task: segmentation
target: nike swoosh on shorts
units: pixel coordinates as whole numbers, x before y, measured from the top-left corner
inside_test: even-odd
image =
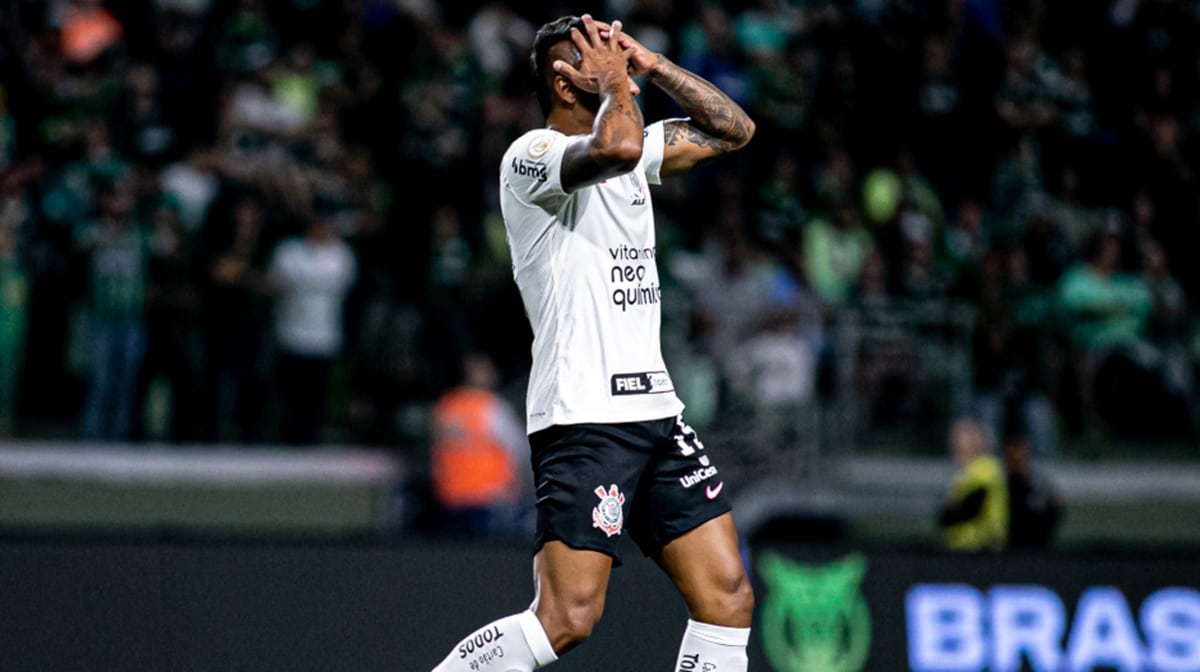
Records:
[[[715,499],[720,493],[723,490],[724,482],[722,481],[715,486],[706,486],[705,491],[706,497],[711,500]]]

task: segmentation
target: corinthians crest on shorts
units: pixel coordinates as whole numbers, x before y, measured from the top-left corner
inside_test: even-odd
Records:
[[[620,492],[616,484],[612,484],[607,490],[602,486],[598,486],[594,491],[601,501],[595,506],[592,513],[593,521],[593,527],[599,528],[609,537],[620,533],[623,525],[623,511],[622,507],[625,502],[625,495]]]

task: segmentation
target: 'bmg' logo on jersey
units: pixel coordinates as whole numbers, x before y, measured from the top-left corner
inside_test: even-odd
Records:
[[[548,168],[545,163],[523,159],[519,159],[514,157],[511,164],[511,168],[514,173],[518,175],[532,177],[541,182],[545,182],[548,178]]]

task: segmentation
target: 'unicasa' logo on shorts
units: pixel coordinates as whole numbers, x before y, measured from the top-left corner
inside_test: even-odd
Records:
[[[866,570],[866,560],[861,554],[853,554],[829,564],[798,563],[776,554],[766,554],[757,564],[767,588],[760,615],[762,640],[765,654],[776,672],[858,672],[862,670],[870,650],[871,626],[870,614],[861,590],[861,582]]]

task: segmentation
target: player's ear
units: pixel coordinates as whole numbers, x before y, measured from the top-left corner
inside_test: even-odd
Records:
[[[567,103],[572,105],[576,103],[578,99],[578,91],[574,84],[566,77],[561,75],[554,76],[553,86],[558,95]]]

